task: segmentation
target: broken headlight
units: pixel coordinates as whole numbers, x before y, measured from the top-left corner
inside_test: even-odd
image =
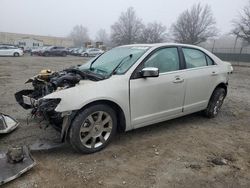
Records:
[[[46,112],[52,111],[56,108],[59,103],[60,103],[61,99],[43,99],[39,100],[38,110],[41,111],[45,112],[48,111]]]

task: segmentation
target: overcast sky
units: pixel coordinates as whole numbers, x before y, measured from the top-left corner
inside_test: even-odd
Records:
[[[195,3],[209,4],[211,7],[217,22],[217,26],[221,34],[228,33],[231,29],[232,24],[231,22],[238,14],[244,5],[246,5],[248,0],[0,0],[0,31],[9,32],[34,34],[67,37],[74,25],[81,24],[89,29],[89,34],[93,39],[97,31],[102,28],[110,32],[110,27],[118,18],[121,12],[126,11],[127,8],[131,6],[136,10],[137,16],[141,18],[145,23],[155,21],[160,22],[169,28],[181,12],[190,7]]]

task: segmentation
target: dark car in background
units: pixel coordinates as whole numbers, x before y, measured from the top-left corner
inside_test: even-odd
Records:
[[[40,50],[40,54],[38,55],[47,56],[66,56],[68,55],[68,51],[65,47],[51,46],[52,47],[48,47],[41,51]]]

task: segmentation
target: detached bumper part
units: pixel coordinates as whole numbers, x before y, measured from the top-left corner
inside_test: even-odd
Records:
[[[23,147],[22,150],[22,160],[19,161],[14,163],[9,162],[10,154],[2,151],[0,151],[0,185],[4,184],[17,178],[35,166],[35,164],[36,164],[31,155],[28,148],[27,147]],[[14,158],[17,158],[17,154],[13,154]]]
[[[33,103],[35,102],[31,99],[33,98],[27,97],[30,95],[35,91],[33,90],[22,90],[16,93],[15,94],[16,101],[25,109],[29,109],[33,108]],[[30,101],[28,101],[28,98],[30,98]]]
[[[9,116],[4,114],[0,113],[0,134],[8,133],[14,130],[19,124],[16,120]]]

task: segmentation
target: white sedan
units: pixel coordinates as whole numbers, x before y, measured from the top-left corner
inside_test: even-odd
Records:
[[[29,98],[23,101],[21,95],[26,99],[25,92],[29,97],[33,95],[33,91],[21,91],[21,94],[16,94],[17,101],[26,108],[35,108],[34,113],[45,114],[52,124],[57,124],[58,128],[61,132],[62,140],[68,140],[77,151],[84,153],[92,153],[100,150],[106,146],[118,131],[127,131],[149,125],[175,118],[199,111],[203,111],[206,116],[210,118],[215,117],[218,113],[226,96],[229,76],[233,69],[230,63],[224,62],[208,51],[202,48],[196,46],[170,43],[154,44],[129,45],[117,47],[97,57],[93,60],[75,69],[68,69],[58,73],[51,74],[51,80],[46,80],[49,85],[45,85],[51,92],[38,97],[39,91],[34,89],[34,99]]]
[[[23,50],[16,47],[10,46],[0,46],[0,56],[12,56],[16,57],[24,55],[23,54]]]
[[[92,56],[93,57],[101,54],[105,52],[104,51],[100,49],[96,48],[91,48],[87,49],[81,53],[81,56],[88,57]]]

